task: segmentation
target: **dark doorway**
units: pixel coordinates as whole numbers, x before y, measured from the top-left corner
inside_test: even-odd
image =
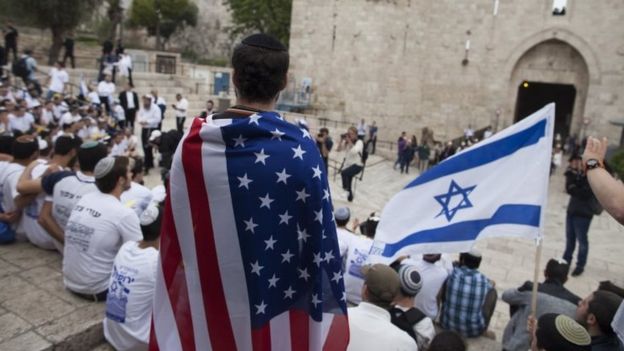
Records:
[[[569,135],[571,124],[576,94],[576,90],[573,85],[530,82],[524,81],[518,88],[518,93],[515,111],[515,120],[516,122],[526,117],[535,112],[547,104],[553,102],[556,104],[555,113],[555,134],[560,134],[563,140]]]

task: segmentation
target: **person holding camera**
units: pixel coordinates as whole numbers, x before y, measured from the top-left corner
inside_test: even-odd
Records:
[[[348,129],[347,135],[345,139],[347,151],[344,159],[341,174],[343,189],[347,192],[346,195],[348,201],[353,202],[352,183],[353,177],[363,170],[362,156],[364,147],[363,141],[358,138],[357,129],[353,126]]]
[[[333,146],[333,141],[329,135],[329,131],[326,127],[322,127],[319,132],[316,139],[316,144],[322,157],[325,167],[326,171],[328,171],[328,161],[329,153]]]

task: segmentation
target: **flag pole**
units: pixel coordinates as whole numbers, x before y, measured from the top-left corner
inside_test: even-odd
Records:
[[[538,282],[539,278],[540,270],[540,261],[542,253],[542,237],[538,236],[536,239],[536,248],[534,262],[535,265],[534,270],[533,285],[532,289],[531,304],[531,314],[533,317],[537,317],[536,313],[537,305]]]

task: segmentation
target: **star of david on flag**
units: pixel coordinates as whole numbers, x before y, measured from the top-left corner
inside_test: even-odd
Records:
[[[475,186],[465,188],[461,188],[454,180],[452,180],[447,193],[435,196],[435,198],[439,203],[442,207],[442,209],[436,217],[444,214],[448,221],[450,222],[459,210],[474,207],[467,196],[477,187]],[[456,198],[460,198],[458,204],[453,204],[453,200]]]
[[[540,237],[547,197],[552,148],[555,104],[549,104],[533,114],[489,138],[460,152],[428,170],[410,183],[387,203],[382,213],[371,252],[371,261],[389,262],[401,255],[425,253],[452,253],[469,251],[477,239],[500,236],[532,238]]]
[[[160,254],[155,295],[150,350],[337,350],[346,348],[349,336],[342,267],[327,179],[320,154],[309,133],[285,121],[276,112],[262,112],[243,118],[230,119],[196,118],[177,149],[171,169],[170,188],[163,219]]]

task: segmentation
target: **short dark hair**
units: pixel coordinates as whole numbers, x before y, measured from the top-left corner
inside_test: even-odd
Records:
[[[124,156],[116,156],[114,162],[112,169],[101,178],[96,178],[95,182],[98,189],[103,193],[109,194],[114,190],[117,183],[120,178],[126,178],[127,173],[129,165],[129,158]]]
[[[38,143],[37,139],[29,135],[22,135],[14,140],[12,144],[12,149],[11,154],[15,160],[28,160],[39,151]]]
[[[347,225],[349,221],[349,218],[348,218],[344,220],[335,219],[336,223],[338,227],[343,227]]]
[[[598,323],[598,325],[603,334],[610,336],[614,335],[615,333],[611,325],[614,317],[623,299],[614,293],[613,292],[598,290],[593,293],[593,297],[589,302],[587,312],[594,315]]]
[[[436,335],[432,340],[428,349],[428,351],[466,351],[466,344],[461,336],[456,332],[446,330],[448,331],[443,331]]]
[[[482,260],[482,256],[473,255],[473,254],[469,252],[465,252],[460,254],[460,264],[465,266],[471,269],[478,269]]]
[[[104,144],[99,143],[91,147],[80,147],[78,151],[78,160],[81,172],[93,172],[97,163],[102,159],[107,156],[107,148]]]
[[[141,158],[133,157],[132,158],[133,162],[131,170],[131,173],[133,178],[138,174],[142,173],[143,172],[144,164],[143,160]]]
[[[214,101],[210,99],[206,101],[208,102],[206,103],[210,103],[214,105]]]
[[[69,154],[72,150],[76,149],[78,145],[76,139],[70,136],[59,136],[56,140],[54,144],[54,154],[64,156]]]
[[[0,153],[5,154],[12,154],[12,145],[15,138],[12,135],[8,134],[4,134],[6,135],[0,135]]]
[[[236,86],[239,96],[251,102],[265,102],[273,100],[281,90],[285,87],[289,63],[289,55],[287,51],[275,50],[241,43],[235,48],[232,56],[233,78],[234,85]]]
[[[567,281],[569,270],[569,264],[562,262],[557,261],[559,260],[554,259],[550,259],[547,264],[545,270],[545,275],[547,278],[556,280],[561,283],[565,283]]]

